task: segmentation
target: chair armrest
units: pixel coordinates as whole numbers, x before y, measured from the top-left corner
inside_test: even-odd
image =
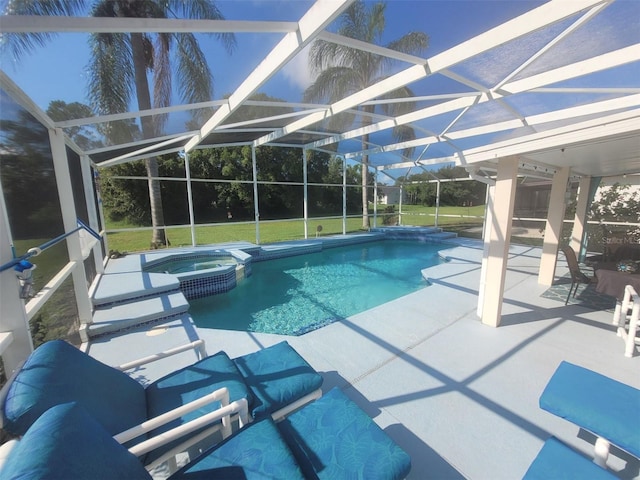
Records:
[[[131,453],[139,457],[155,449],[215,422],[221,420],[230,426],[230,416],[239,413],[241,420],[240,427],[244,426],[242,419],[248,418],[248,407],[247,400],[242,398],[226,406],[202,416],[198,418],[137,444],[129,449]]]
[[[222,407],[229,405],[229,393],[227,388],[224,387],[186,404],[169,411],[156,417],[152,418],[114,436],[115,440],[122,444],[140,436],[163,425],[181,417],[186,414],[196,410],[207,404],[218,401],[222,404]],[[246,420],[245,416],[242,420]]]
[[[206,350],[204,340],[200,339],[199,340],[161,352],[136,360],[114,367],[115,368],[122,371],[133,369],[148,363],[158,360],[180,353],[187,351],[191,349],[195,350],[200,360],[208,356]]]

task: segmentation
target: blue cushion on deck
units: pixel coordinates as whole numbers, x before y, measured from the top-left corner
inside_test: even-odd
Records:
[[[250,406],[253,417],[258,418],[274,412],[316,390],[321,387],[323,379],[287,342],[281,342],[273,346],[235,359],[233,359],[244,377],[254,396],[254,404]]]
[[[53,407],[40,416],[14,448],[11,452],[0,474],[3,479],[62,480],[107,480],[120,479],[135,480],[139,479],[150,480],[151,478],[138,459],[113,439],[109,433],[80,406],[74,403],[67,403]]]
[[[182,369],[173,372],[150,384],[146,389],[147,405],[149,418],[152,418],[202,397],[223,387],[228,387],[231,402],[245,397],[250,405],[252,397],[241,375],[233,361],[223,352],[219,352]],[[152,431],[151,437],[220,408],[220,402],[213,402],[199,409],[161,427]],[[148,461],[156,458],[171,447],[167,446],[149,454]]]
[[[186,466],[171,476],[171,480],[184,479],[205,479],[209,480],[220,479],[291,479],[304,478],[291,452],[285,444],[271,418],[266,418],[244,428],[223,442],[203,454],[195,461]]]
[[[410,456],[403,450],[363,411],[338,389],[333,389],[324,396],[283,420],[278,426],[288,445],[293,452],[306,478],[333,479],[339,478],[384,479],[405,479],[411,468]]]
[[[553,437],[547,440],[525,474],[523,480],[613,480],[618,478],[606,470],[598,466],[589,459],[581,455],[562,443]]]
[[[98,361],[71,345],[61,340],[54,340],[41,345],[31,354],[10,386],[4,406],[4,414],[6,421],[6,430],[16,435],[23,435],[39,416],[53,406],[74,401],[78,403],[112,434],[116,434],[146,420],[146,403],[144,389],[139,383],[123,373]]]
[[[589,431],[608,440],[612,443],[635,456],[640,458],[640,416],[638,408],[640,404],[640,390],[587,369],[563,361],[552,376],[540,398],[540,407]]]

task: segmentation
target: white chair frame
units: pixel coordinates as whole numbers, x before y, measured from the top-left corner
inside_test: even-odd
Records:
[[[626,285],[622,302],[617,305],[614,314],[613,323],[617,328],[617,335],[622,338],[625,343],[624,355],[629,358],[633,357],[636,345],[640,345],[640,340],[636,338],[638,327],[640,311],[640,297],[631,285]]]

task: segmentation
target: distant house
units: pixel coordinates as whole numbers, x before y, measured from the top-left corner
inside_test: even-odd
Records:
[[[399,203],[400,195],[400,188],[395,186],[385,185],[379,185],[378,188],[377,198],[378,202],[377,203],[381,205],[396,205]],[[406,195],[403,191],[403,202],[406,201]]]

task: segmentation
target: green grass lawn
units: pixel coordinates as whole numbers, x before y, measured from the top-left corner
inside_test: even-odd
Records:
[[[196,226],[195,232],[196,244],[200,245],[239,241],[256,242],[256,229],[254,223],[221,223],[214,226]],[[304,222],[300,220],[284,220],[282,221],[264,221],[260,223],[260,244],[282,241],[304,239]],[[149,250],[152,230],[108,232],[108,249],[122,252],[132,252]],[[481,224],[484,213],[484,205],[470,207],[440,207],[438,224],[443,227],[458,225]],[[413,205],[403,205],[402,225],[433,226],[435,222],[435,207],[429,207]],[[321,235],[342,234],[342,218],[333,219],[310,219],[308,223],[308,237],[315,238],[317,226],[322,225]],[[168,227],[166,232],[171,246],[190,246],[192,242],[190,229],[185,227],[175,228]],[[379,206],[377,225],[396,224],[398,215],[396,205],[394,214],[383,214],[385,206]],[[347,218],[346,233],[351,233],[363,231],[361,217]],[[137,227],[123,222],[109,222],[108,230]],[[462,218],[469,215],[481,218]],[[373,226],[373,217],[370,222]],[[455,215],[450,217],[445,215]]]
[[[239,241],[256,242],[256,229],[254,223],[223,223],[213,226],[196,226],[195,231],[196,244],[201,245],[207,244]],[[290,221],[272,221],[260,223],[260,243],[271,243],[281,241],[304,239],[304,222],[300,220],[292,220]],[[125,231],[108,233],[108,249],[123,252],[131,252],[147,250],[150,248],[151,230],[143,230],[141,231]],[[342,234],[342,219],[329,219],[315,220],[311,219],[308,224],[308,237],[315,237],[318,225],[322,226],[321,235]],[[192,245],[191,230],[187,226],[178,228],[168,228],[166,233],[171,247]],[[347,218],[347,233],[362,231],[362,218]]]

